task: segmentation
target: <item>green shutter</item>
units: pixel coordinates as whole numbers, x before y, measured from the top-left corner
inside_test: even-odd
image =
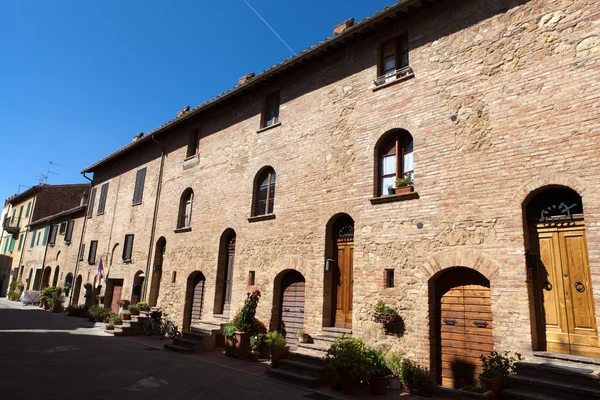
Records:
[[[46,226],[44,230],[44,234],[42,242],[42,245],[45,246],[47,242],[49,230],[49,226]]]
[[[31,231],[31,235],[32,235],[31,237],[30,248],[34,247],[35,244],[36,230],[32,230],[34,231]]]
[[[9,252],[11,252],[11,254],[14,250],[15,241],[14,236],[12,236],[10,237]]]
[[[4,249],[3,251],[5,255],[6,253],[8,248],[9,238],[10,237],[6,237],[5,242]]]

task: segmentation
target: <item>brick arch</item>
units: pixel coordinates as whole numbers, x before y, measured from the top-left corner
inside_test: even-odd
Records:
[[[521,208],[531,194],[545,187],[552,186],[562,186],[570,188],[577,192],[583,199],[589,190],[589,185],[582,179],[565,174],[553,172],[543,173],[533,178],[517,189],[512,201],[515,206]]]
[[[486,258],[478,252],[470,250],[454,249],[437,252],[424,263],[416,267],[416,277],[423,282],[427,282],[435,275],[448,268],[460,266],[470,268],[480,273],[491,282],[498,274],[500,266],[496,261]]]
[[[409,122],[399,118],[397,118],[389,121],[380,126],[378,130],[373,133],[369,139],[367,146],[366,151],[370,153],[374,150],[376,144],[383,135],[392,130],[398,129],[402,129],[407,131],[411,134],[414,143],[415,151],[422,145],[423,135],[419,128],[415,125]]]
[[[275,267],[270,271],[269,282],[273,282],[281,273],[287,270],[294,270],[300,273],[306,278],[309,274],[309,267],[305,259],[298,256],[287,255],[277,258],[273,264]]]

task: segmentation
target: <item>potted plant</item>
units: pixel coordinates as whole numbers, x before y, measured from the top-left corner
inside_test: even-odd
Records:
[[[480,386],[474,385],[469,385],[460,389],[460,395],[461,400],[466,400],[487,399],[492,399],[492,391],[486,388]]]
[[[374,304],[374,311],[373,315],[376,322],[387,323],[391,323],[395,321],[397,317],[397,311],[394,309],[388,306],[380,299]]]
[[[104,316],[103,313],[104,309],[97,305],[93,305],[88,311],[89,319],[92,321],[98,322],[102,322],[104,320]]]
[[[250,353],[249,358],[251,362],[258,362],[260,354],[260,349],[263,343],[265,334],[260,333],[250,337]]]
[[[233,322],[236,328],[235,356],[240,359],[245,358],[249,355],[250,347],[249,337],[254,327],[256,310],[261,294],[260,290],[256,290],[251,293],[247,292],[247,297],[239,313],[234,317]]]
[[[387,359],[386,363],[387,367],[391,372],[392,375],[388,377],[388,384],[390,389],[397,390],[402,390],[402,382],[400,378],[402,371],[402,358],[397,354],[391,354]]]
[[[236,334],[235,336],[236,328],[233,323],[227,323],[223,328],[223,334],[225,341],[225,352],[226,356],[234,356],[235,352]]]
[[[63,294],[60,294],[57,292],[52,296],[51,303],[52,312],[57,313],[59,313],[63,311],[63,305],[65,298]]]
[[[130,314],[136,316],[140,314],[140,310],[138,306],[132,304],[128,306],[128,307]]]
[[[366,355],[369,365],[369,391],[373,394],[387,394],[387,369],[385,360],[383,354],[383,352],[375,349],[366,349]]]
[[[403,388],[405,392],[426,397],[431,397],[433,394],[433,387],[435,386],[435,382],[428,369],[420,366],[408,359],[404,359],[401,368],[401,375],[400,377],[403,383]]]
[[[309,343],[310,337],[310,335],[303,330],[305,329],[298,329],[295,331],[295,335],[300,343]]]
[[[114,326],[112,323],[110,323],[106,325],[106,330],[114,330],[115,327]]]
[[[391,185],[387,185],[388,195],[395,195],[396,191],[395,188],[396,190],[395,186]]]
[[[114,313],[111,313],[110,317],[109,315],[109,321],[114,325],[122,325],[122,318],[118,315]]]
[[[150,311],[150,308],[147,302],[138,302],[136,305],[139,310],[142,311],[146,312]]]
[[[410,193],[414,191],[412,173],[408,173],[402,178],[397,178],[395,184],[396,184],[395,193],[397,195]]]
[[[521,354],[516,352],[514,356],[511,356],[509,350],[502,353],[493,350],[488,356],[481,355],[480,359],[483,371],[480,375],[480,382],[483,387],[492,391],[491,399],[499,399],[503,386],[503,377],[507,376],[513,372],[513,366],[515,362],[521,360]]]
[[[121,314],[122,320],[127,321],[131,320],[131,313],[127,311],[126,311]]]
[[[266,343],[270,346],[271,350],[271,365],[273,368],[277,368],[281,359],[288,359],[289,346],[286,346],[286,339],[284,335],[277,331],[267,332],[265,339]]]
[[[356,394],[360,388],[361,379],[367,375],[369,367],[368,359],[366,356],[366,347],[360,338],[347,338],[344,334],[337,339],[328,350],[324,358],[324,362],[327,374],[331,377],[334,387],[339,384],[343,393],[350,394]]]
[[[126,310],[128,307],[130,303],[131,302],[127,299],[121,299],[117,301],[117,304],[124,310]]]

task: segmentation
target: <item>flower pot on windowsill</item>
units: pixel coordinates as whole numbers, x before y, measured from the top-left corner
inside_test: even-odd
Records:
[[[386,189],[388,189],[388,193],[386,194],[390,195],[394,195],[396,194],[396,190],[395,190],[396,188],[392,186],[390,186]]]
[[[491,391],[490,399],[499,399],[502,391],[503,385],[503,377],[501,376],[493,378],[487,378],[480,375],[479,379],[482,387],[486,388]]]
[[[405,186],[395,187],[395,194],[398,195],[406,194],[411,193],[414,191],[414,186],[409,185]]]

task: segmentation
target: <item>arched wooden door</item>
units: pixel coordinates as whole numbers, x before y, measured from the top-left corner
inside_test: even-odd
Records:
[[[282,284],[280,330],[285,329],[287,343],[291,345],[295,345],[297,341],[296,335],[296,331],[303,330],[304,326],[305,285],[305,280],[301,273],[294,271],[286,274],[282,280]]]
[[[79,304],[79,300],[82,282],[82,276],[78,275],[77,279],[76,277],[74,288],[73,291],[73,295],[71,304],[73,305],[77,305]]]
[[[202,310],[204,293],[204,289],[205,279],[202,273],[198,273],[193,282],[193,297],[191,305],[191,325],[196,325],[194,324],[200,323],[202,315]]]
[[[43,289],[49,286],[50,282],[51,269],[50,267],[46,267],[43,272],[43,275],[41,289]]]
[[[487,354],[493,350],[492,321],[490,288],[479,285],[465,285],[454,287],[441,296],[441,369],[442,385],[450,387],[459,388],[467,384],[476,383],[477,377],[481,372],[481,365],[479,357],[483,354]]]

